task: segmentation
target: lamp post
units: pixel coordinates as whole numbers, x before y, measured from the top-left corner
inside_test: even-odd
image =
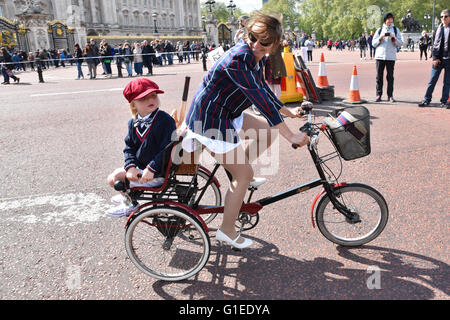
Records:
[[[231,18],[234,14],[235,9],[236,11],[236,6],[233,1],[234,0],[230,0],[230,2],[228,6],[227,5],[227,9],[231,12],[230,13]]]
[[[436,29],[435,28],[435,8],[436,0],[433,0],[433,5],[432,20],[432,30]]]
[[[204,3],[206,4],[204,5],[209,6],[209,12],[212,13],[212,7],[214,6],[215,2],[214,0],[209,0]]]
[[[154,22],[154,33],[158,33],[157,26],[157,19],[158,13],[154,12],[152,15]]]

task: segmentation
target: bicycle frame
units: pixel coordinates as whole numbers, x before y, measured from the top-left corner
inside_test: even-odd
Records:
[[[340,203],[336,197],[335,190],[343,186],[347,185],[347,183],[330,184],[327,180],[325,173],[321,165],[321,160],[316,152],[309,143],[308,149],[320,178],[314,180],[304,184],[293,187],[285,191],[251,202],[244,203],[239,212],[246,212],[252,215],[258,214],[261,209],[266,206],[304,192],[321,185],[324,189],[316,196],[313,202],[311,210],[311,219],[314,228],[313,213],[316,203],[322,195],[326,193],[333,205],[335,209],[345,216],[352,223],[360,222],[359,217],[353,213]],[[219,213],[224,213],[224,206],[216,207],[217,206],[199,207],[199,204],[203,196],[206,191],[206,187],[212,183],[217,183],[217,179],[215,175],[221,164],[216,164],[208,179],[203,190],[192,207],[177,202],[164,200],[152,200],[139,207],[138,212],[145,208],[150,206],[165,205],[174,206],[187,211],[194,216],[200,221],[206,232],[209,230],[200,215]],[[311,135],[311,129],[312,123],[311,118],[311,114],[308,114],[309,120],[305,126],[309,135]],[[134,213],[127,219],[126,227],[134,215]],[[252,193],[249,198],[250,201]]]

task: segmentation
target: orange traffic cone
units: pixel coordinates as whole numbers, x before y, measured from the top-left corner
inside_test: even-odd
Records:
[[[319,67],[318,80],[317,87],[328,87],[329,85],[329,84],[326,71],[325,61],[324,57],[324,53],[322,51]]]
[[[349,99],[344,101],[344,103],[357,104],[365,103],[366,101],[361,99],[359,89],[358,77],[356,65],[354,65],[353,70],[350,87]]]

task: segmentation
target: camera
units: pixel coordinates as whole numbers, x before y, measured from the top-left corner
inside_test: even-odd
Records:
[[[385,35],[386,37],[390,37],[390,32],[386,32]]]

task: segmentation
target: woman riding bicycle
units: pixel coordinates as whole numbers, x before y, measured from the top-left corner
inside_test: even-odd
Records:
[[[186,134],[182,144],[186,151],[191,152],[195,151],[195,140],[201,143],[232,177],[230,187],[225,198],[223,223],[215,235],[217,240],[226,242],[237,248],[245,248],[252,245],[252,241],[239,236],[235,228],[235,224],[248,187],[253,178],[254,173],[250,164],[254,159],[250,158],[249,150],[254,150],[250,144],[245,151],[238,133],[249,129],[258,130],[257,138],[254,142],[257,148],[257,158],[269,147],[272,141],[271,129],[278,130],[283,137],[293,144],[300,146],[308,145],[309,137],[303,132],[293,133],[284,122],[282,114],[292,118],[301,117],[299,108],[291,109],[286,108],[272,92],[265,81],[263,71],[267,54],[278,48],[282,34],[282,26],[279,20],[274,17],[260,13],[256,13],[248,25],[249,34],[247,39],[240,41],[219,59],[204,78],[193,100],[192,105],[185,118]],[[247,113],[242,112],[252,105],[256,106],[266,121]],[[261,132],[266,133],[267,143],[261,143]],[[242,163],[233,159],[245,159]]]

